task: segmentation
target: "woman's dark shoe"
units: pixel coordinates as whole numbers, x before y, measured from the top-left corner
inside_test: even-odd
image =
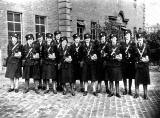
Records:
[[[144,95],[144,99],[147,100],[148,100],[148,96],[146,95]]]
[[[57,94],[57,90],[53,90],[53,93],[56,94]]]
[[[45,94],[49,93],[49,90],[45,90],[44,93]]]
[[[11,92],[15,90],[10,88],[9,87],[8,92]]]
[[[97,90],[97,93],[101,93],[101,90]]]
[[[66,95],[68,93],[65,91],[63,91],[63,95]]]
[[[138,98],[139,96],[139,94],[136,94],[135,93],[134,98]]]
[[[108,96],[109,97],[111,97],[115,94],[112,93],[111,92]]]
[[[132,91],[130,89],[128,94],[132,96]]]
[[[28,93],[29,91],[29,89],[25,89],[23,93]]]
[[[35,93],[38,94],[40,93],[37,88],[36,90],[35,88]]]
[[[109,89],[106,89],[106,93],[109,94],[111,93]]]
[[[125,89],[123,93],[123,95],[126,95],[127,93],[127,89]]]
[[[121,98],[121,95],[118,93],[116,93],[116,96],[120,98]]]
[[[15,93],[18,93],[19,91],[19,89],[15,89]]]
[[[98,93],[97,92],[93,92],[94,97],[95,96],[98,96]]]
[[[84,92],[84,88],[82,88],[81,87],[80,92]]]
[[[71,96],[75,96],[75,92],[70,93],[73,95]]]
[[[88,92],[86,91],[84,91],[83,96],[86,96]]]

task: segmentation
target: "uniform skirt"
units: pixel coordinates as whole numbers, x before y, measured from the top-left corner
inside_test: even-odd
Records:
[[[76,80],[74,81],[78,80],[82,80],[82,76],[81,78],[82,74],[82,68],[80,67],[80,63],[76,62],[78,63],[73,63],[73,78]]]
[[[112,81],[121,81],[122,80],[122,76],[121,67],[119,66],[114,66],[110,67],[110,73],[109,77],[110,75],[109,80]]]
[[[82,72],[82,80],[85,81],[91,80],[92,81],[96,81],[96,63],[86,63],[86,61],[83,65]]]
[[[28,79],[33,78],[35,80],[39,80],[40,78],[40,66],[38,62],[33,60],[27,62],[26,63],[23,68],[23,79]]]
[[[53,63],[47,64],[43,64],[43,69],[42,70],[43,74],[42,72],[42,78],[46,80],[52,79],[53,80],[57,79],[56,78],[56,67],[54,61]]]
[[[136,80],[137,84],[144,84],[145,85],[150,84],[150,80],[149,69],[149,64],[147,63],[136,63]]]
[[[98,60],[96,69],[97,75],[96,73],[97,79],[99,82],[105,80],[105,69],[103,61],[99,61]]]
[[[122,75],[123,79],[135,79],[135,70],[136,72],[135,67],[135,63],[131,63],[127,62],[129,63],[122,63],[122,67],[121,65],[122,71]]]
[[[9,59],[7,63],[7,67],[5,75],[6,78],[15,78],[13,77],[18,78],[22,77],[22,71],[21,64],[19,59]]]
[[[75,82],[74,78],[73,77],[73,65],[70,63],[64,63],[60,66],[62,66],[61,69],[62,70],[59,70],[61,75],[62,76],[58,78],[60,79],[59,82],[63,84],[67,83],[71,83]]]

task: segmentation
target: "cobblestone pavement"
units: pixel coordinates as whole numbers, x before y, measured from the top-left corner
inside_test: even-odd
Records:
[[[155,72],[151,71],[151,84],[149,87],[149,100],[143,100],[143,90],[141,85],[140,90],[141,95],[138,99],[134,99],[133,96],[125,95],[120,98],[114,97],[109,98],[105,92],[104,93],[105,89],[103,85],[102,93],[100,93],[98,97],[93,96],[90,92],[85,98],[82,93],[76,92],[76,96],[72,96],[68,93],[65,97],[61,92],[56,95],[52,93],[46,94],[44,96],[43,91],[38,95],[32,90],[27,94],[23,94],[24,84],[24,80],[20,79],[20,93],[11,92],[11,93],[6,92],[9,87],[9,80],[4,78],[4,74],[0,74],[0,118],[156,118],[160,112],[160,72]],[[123,89],[123,84],[121,81],[121,93]],[[31,90],[33,87],[33,82],[31,82]],[[134,91],[134,86],[131,90]],[[79,84],[76,86],[79,87]]]

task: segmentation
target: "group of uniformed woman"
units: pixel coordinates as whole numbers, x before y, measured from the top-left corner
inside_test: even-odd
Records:
[[[33,34],[28,34],[25,36],[27,44],[23,45],[18,41],[18,34],[13,34],[10,41],[8,45],[8,50],[7,67],[5,77],[10,78],[11,86],[8,92],[16,91],[16,93],[19,91],[18,86],[20,76],[25,80],[25,88],[24,93],[29,92],[29,84],[30,78],[33,78],[35,87],[35,92],[39,95],[39,89],[45,89],[44,94],[50,93],[51,89],[54,94],[57,94],[57,91],[62,91],[63,95],[66,95],[68,90],[66,85],[69,83],[71,90],[71,95],[75,96],[76,80],[80,80],[80,89],[85,97],[88,93],[88,81],[90,80],[92,84],[93,89],[93,95],[96,96],[101,92],[101,84],[103,80],[105,83],[106,92],[109,98],[114,95],[121,98],[119,87],[119,81],[123,80],[124,85],[124,89],[123,94],[125,95],[127,94],[132,95],[131,87],[132,83],[132,79],[135,79],[135,91],[134,98],[139,97],[139,85],[143,83],[144,93],[144,99],[148,99],[147,90],[147,85],[150,84],[149,67],[149,61],[150,51],[148,46],[144,38],[143,34],[137,34],[137,39],[136,44],[131,38],[131,31],[127,29],[124,35],[124,41],[117,42],[117,35],[112,33],[108,39],[104,31],[100,33],[100,39],[95,41],[91,40],[91,36],[88,32],[84,36],[84,41],[80,40],[80,36],[78,34],[74,34],[73,37],[74,42],[69,44],[66,36],[61,37],[61,31],[55,31],[53,37],[53,34],[49,33],[46,34],[45,39],[42,33],[37,33],[36,36],[37,39],[35,41]],[[127,78],[129,81],[129,87],[127,90]]]

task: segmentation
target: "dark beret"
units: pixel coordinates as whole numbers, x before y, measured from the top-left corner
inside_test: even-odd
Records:
[[[65,40],[68,42],[68,40],[66,36],[64,36],[60,38],[60,42],[61,42]]]
[[[16,33],[14,33],[10,36],[13,37],[18,38],[19,35]]]
[[[102,32],[99,34],[100,38],[106,36],[106,33],[104,32]]]
[[[87,34],[84,34],[84,39],[91,38],[90,34],[89,33],[85,33]]]
[[[28,34],[25,36],[26,40],[33,39],[34,41],[34,37],[33,34]]]
[[[71,37],[73,37],[73,39],[75,39],[81,36],[77,35],[79,34],[75,34]]]
[[[43,36],[43,34],[41,33],[36,33],[36,38],[44,37]]]
[[[61,32],[57,30],[57,31],[54,32],[55,37],[57,34],[61,34]]]
[[[51,33],[46,33],[46,38],[53,38],[53,34]]]

